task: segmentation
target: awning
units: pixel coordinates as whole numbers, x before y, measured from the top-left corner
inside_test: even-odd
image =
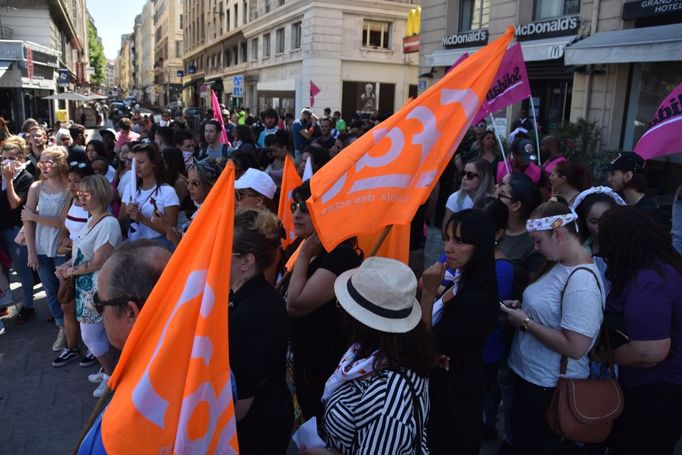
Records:
[[[12,61],[10,61],[0,60],[0,79],[4,74],[10,67],[12,63]]]
[[[682,61],[682,23],[675,24],[598,33],[568,47],[565,54],[565,64],[570,65],[577,65],[609,63],[651,62],[660,61]]]
[[[427,56],[426,57],[427,66],[436,67],[450,67],[465,53],[472,54],[482,47],[472,47],[474,48],[448,49],[438,50]]]
[[[269,81],[261,81],[257,83],[257,91],[296,91],[296,79],[283,79],[285,80]]]
[[[523,53],[524,59],[527,62],[552,60],[559,59],[564,56],[564,52],[568,45],[575,40],[576,36],[563,36],[537,40],[525,41],[521,41],[521,45]]]

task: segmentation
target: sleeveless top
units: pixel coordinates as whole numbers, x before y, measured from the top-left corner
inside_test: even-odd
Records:
[[[44,224],[36,223],[35,232],[35,245],[37,255],[45,255],[49,257],[56,257],[57,243],[60,229],[55,227],[49,226]],[[40,216],[55,217],[59,217],[64,206],[67,193],[66,191],[60,193],[50,194],[44,191],[41,187],[38,199],[37,212]]]
[[[69,233],[69,237],[73,242],[77,237],[87,222],[89,214],[83,207],[75,205],[75,199],[68,211],[64,224]]]

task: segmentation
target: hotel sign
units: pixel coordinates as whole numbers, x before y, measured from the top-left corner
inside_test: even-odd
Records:
[[[646,17],[673,14],[682,14],[682,0],[640,0],[642,1],[626,2],[623,6],[623,20],[629,20]]]

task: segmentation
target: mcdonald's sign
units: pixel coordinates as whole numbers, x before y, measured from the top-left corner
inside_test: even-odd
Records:
[[[403,39],[403,53],[414,53],[419,51],[419,39],[421,15],[421,7],[411,9],[408,15],[407,20],[405,37]]]

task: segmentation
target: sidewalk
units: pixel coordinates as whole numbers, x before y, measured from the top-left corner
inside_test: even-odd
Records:
[[[91,394],[97,385],[87,382],[87,375],[98,371],[96,366],[81,368],[76,360],[61,368],[54,368],[51,361],[59,354],[52,351],[52,346],[57,334],[56,325],[45,321],[49,313],[42,287],[38,285],[34,288],[37,316],[25,324],[15,326],[13,321],[17,307],[9,307],[10,313],[2,319],[6,327],[6,333],[0,337],[0,425],[3,435],[0,452],[13,455],[66,454],[71,452],[97,400]],[[20,301],[20,289],[14,275],[12,285],[15,301]]]

